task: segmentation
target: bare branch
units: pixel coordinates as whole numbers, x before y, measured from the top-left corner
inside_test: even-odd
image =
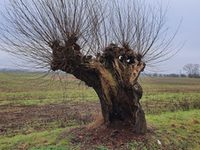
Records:
[[[171,44],[177,32],[176,32],[170,37],[167,36],[168,32],[168,28],[165,27],[165,19],[166,11],[163,11],[162,7],[153,7],[149,5],[144,1],[134,0],[124,0],[123,5],[121,0],[112,0],[108,2],[103,0],[41,0],[32,0],[28,1],[24,0],[10,0],[10,4],[4,17],[8,21],[1,26],[1,46],[5,51],[13,53],[14,55],[25,56],[30,61],[45,67],[52,61],[52,50],[51,46],[53,41],[59,41],[60,44],[65,45],[67,41],[71,40],[77,43],[80,46],[82,55],[96,55],[102,51],[113,42],[122,47],[129,47],[134,51],[142,56],[146,64],[155,64],[163,61],[167,59],[177,52],[171,52]]]

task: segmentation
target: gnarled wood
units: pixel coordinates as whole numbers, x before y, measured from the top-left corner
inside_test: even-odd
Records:
[[[140,55],[136,53],[132,50],[126,47],[119,47],[113,44],[106,48],[103,54],[97,58],[88,58],[81,53],[78,45],[75,43],[70,44],[66,40],[65,46],[60,46],[59,42],[56,47],[54,44],[52,47],[53,51],[52,70],[61,70],[72,74],[79,79],[86,82],[85,83],[89,86],[93,87],[99,97],[101,105],[103,117],[106,124],[109,125],[115,122],[120,121],[133,126],[133,130],[137,133],[145,133],[147,128],[146,123],[145,116],[139,101],[142,96],[142,89],[137,80],[140,73],[144,69],[145,65],[141,60]]]

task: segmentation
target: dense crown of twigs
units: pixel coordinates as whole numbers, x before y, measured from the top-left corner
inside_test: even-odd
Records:
[[[165,12],[159,7],[152,7],[143,1],[135,0],[113,0],[109,1],[103,0],[10,0],[7,11],[4,15],[6,22],[1,22],[1,48],[6,51],[23,57],[37,65],[43,67],[49,67],[52,57],[52,42],[59,41],[59,43],[64,45],[66,40],[67,41],[71,40],[79,45],[83,55],[91,55],[94,57],[101,53],[106,47],[112,43],[114,43],[121,47],[129,46],[129,47],[142,56],[143,61],[148,65],[152,65],[168,59],[171,55],[170,47],[175,34],[170,37],[167,37],[168,30],[165,26]]]

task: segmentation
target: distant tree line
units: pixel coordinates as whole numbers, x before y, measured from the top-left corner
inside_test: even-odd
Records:
[[[200,76],[200,65],[198,64],[186,64],[183,68],[183,69],[186,73],[188,77],[197,78],[199,78]]]
[[[165,74],[153,73],[145,73],[147,74],[143,74],[143,76],[154,77],[187,77],[187,75],[185,74],[177,74],[173,73],[169,74]]]
[[[183,68],[184,73],[180,72],[179,74],[174,73],[168,74],[150,73],[146,73],[142,75],[144,76],[157,77],[183,77],[196,78],[200,78],[200,65],[198,64],[186,64]]]

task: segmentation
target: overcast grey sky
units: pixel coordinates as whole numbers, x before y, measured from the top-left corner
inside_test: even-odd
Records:
[[[200,37],[199,39],[200,33],[200,0],[145,0],[148,1],[154,4],[160,2],[162,3],[164,7],[168,6],[167,21],[167,26],[168,26],[173,30],[171,31],[176,30],[177,27],[180,22],[181,18],[182,20],[181,26],[174,42],[177,45],[182,43],[185,42],[184,46],[179,53],[172,58],[168,61],[159,66],[159,69],[163,71],[160,73],[179,73],[185,64],[190,63],[200,64]],[[12,68],[16,67],[15,63],[17,59],[12,57],[8,54],[0,51],[0,68]],[[3,8],[5,8],[5,2],[9,0],[0,0],[0,8],[3,12]],[[0,18],[0,21],[2,21],[2,18]]]

